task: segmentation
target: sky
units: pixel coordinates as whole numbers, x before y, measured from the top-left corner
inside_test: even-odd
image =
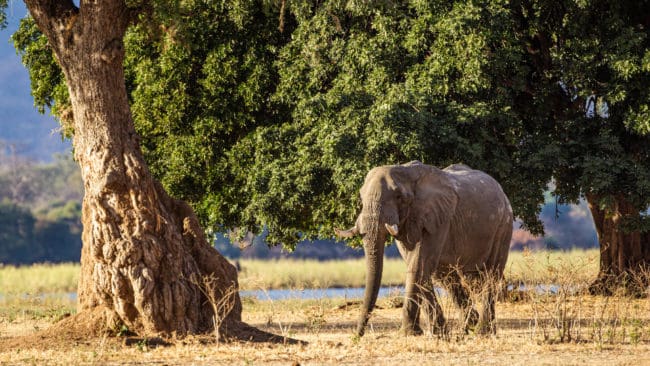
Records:
[[[5,29],[0,30],[0,148],[6,148],[8,144],[12,145],[16,153],[42,162],[51,161],[53,154],[70,151],[71,147],[70,141],[63,141],[58,131],[59,124],[47,111],[45,115],[40,115],[34,106],[32,97],[30,93],[30,84],[28,72],[23,65],[12,44],[10,38],[18,27],[20,21],[27,13],[23,1],[9,0],[9,4],[6,10],[8,25]]]

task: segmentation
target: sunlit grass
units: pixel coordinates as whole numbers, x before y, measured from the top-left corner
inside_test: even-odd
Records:
[[[285,259],[273,260],[245,259],[240,260],[239,284],[241,290],[251,290],[289,288],[295,289],[308,288],[358,287],[365,286],[365,259],[332,260],[326,261]],[[535,251],[511,252],[506,266],[505,277],[508,282],[554,283],[557,276],[570,271],[580,277],[575,280],[582,282],[595,278],[598,270],[599,258],[598,248],[588,250],[554,251]],[[29,266],[0,266],[0,295],[75,293],[79,277],[79,264],[41,264]],[[406,268],[403,260],[398,257],[384,260],[382,282],[383,286],[394,286],[403,284]]]
[[[75,292],[77,288],[79,276],[80,268],[79,264],[67,263],[63,264],[39,264],[28,266],[0,266],[0,295],[10,295],[41,294],[46,293],[50,294]]]
[[[240,287],[245,290],[289,288],[320,288],[343,287],[361,287],[365,285],[365,259],[354,259],[323,261],[311,260],[300,260],[283,259],[279,260],[240,260],[241,270],[239,277]],[[401,259],[385,259],[382,280],[382,284],[386,286],[400,285],[404,282],[406,266]]]
[[[556,283],[558,279],[570,273],[574,276],[573,280],[577,283],[589,282],[596,278],[599,267],[599,249],[596,248],[587,250],[577,249],[566,251],[523,251],[511,252],[505,269],[505,280],[511,283],[519,282],[530,283],[542,283],[551,284]]]

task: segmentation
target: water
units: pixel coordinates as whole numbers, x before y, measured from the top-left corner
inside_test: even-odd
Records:
[[[364,295],[364,288],[328,288],[306,289],[297,290],[292,289],[252,290],[239,291],[241,297],[253,298],[261,301],[272,300],[303,299],[301,300],[314,299],[336,298],[349,299],[361,299]],[[396,287],[382,287],[380,288],[378,297],[397,296],[404,296],[404,290],[403,285]],[[559,292],[559,286],[551,284],[546,285],[537,285],[533,287],[537,294],[549,294],[554,295]],[[508,291],[518,290],[519,291],[527,291],[532,288],[525,285],[507,285]],[[61,294],[48,294],[46,293],[36,296],[42,299],[46,299],[50,297],[61,297]],[[62,295],[75,302],[77,298],[77,293],[73,292]],[[437,296],[447,296],[446,290],[439,288],[435,289]],[[0,300],[6,299],[6,295],[0,294]],[[22,295],[27,299],[31,295]]]
[[[364,288],[320,288],[318,289],[304,289],[300,290],[288,289],[258,290],[240,291],[240,297],[249,297],[261,300],[311,299],[335,298],[354,299],[359,299],[364,297]],[[396,296],[402,296],[404,292],[403,287],[381,287],[379,291],[379,297]]]
[[[306,299],[340,298],[347,299],[361,299],[364,295],[364,288],[321,288],[317,289],[304,289],[300,290],[292,289],[251,290],[240,291],[240,297],[254,298],[263,301],[267,300]],[[46,293],[35,295],[26,294],[17,296],[26,299],[35,297],[44,300],[50,298],[65,298],[75,302],[77,298],[77,292],[72,292],[64,294]],[[402,287],[381,287],[379,293],[378,297],[397,296],[403,296],[404,292]],[[12,295],[7,296],[0,293],[0,300],[10,297],[16,296]]]
[[[240,296],[252,298],[263,301],[265,300],[308,299],[340,298],[347,299],[361,299],[364,295],[364,288],[321,288],[317,289],[301,289],[303,290],[287,289],[257,290],[240,291]],[[556,295],[560,289],[559,285],[550,284],[542,284],[531,287],[522,284],[518,286],[512,285],[507,286],[508,291],[518,290],[524,292],[533,289],[539,295],[545,294],[550,295]],[[404,296],[404,290],[403,285],[396,287],[382,287],[380,288],[378,297],[397,296]],[[436,287],[435,290],[437,296],[447,296],[447,292],[444,289]]]
[[[515,291],[525,292],[531,290],[529,289],[534,289],[536,294],[540,295],[544,294],[557,295],[560,290],[560,286],[552,284],[543,284],[535,285],[534,287],[530,287],[523,284],[517,285],[511,284],[507,286],[507,291]],[[570,288],[569,292],[573,293],[578,291],[578,287],[574,288]]]

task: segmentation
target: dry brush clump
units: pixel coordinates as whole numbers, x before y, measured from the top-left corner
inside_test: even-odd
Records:
[[[497,276],[484,275],[470,278],[457,271],[453,278],[438,281],[442,286],[436,288],[438,308],[445,317],[445,323],[441,325],[435,318],[426,316],[426,308],[436,308],[433,304],[424,302],[419,321],[427,336],[450,342],[462,342],[479,335],[509,332],[509,327],[516,327],[520,335],[532,342],[542,344],[578,344],[591,343],[601,347],[605,345],[637,344],[650,341],[650,324],[647,314],[650,307],[647,300],[647,284],[650,279],[650,270],[640,270],[626,276],[627,282],[622,283],[617,292],[609,296],[592,296],[588,290],[596,275],[598,266],[597,252],[571,252],[564,256],[560,253],[524,251],[516,262],[519,268],[504,279]],[[494,322],[488,323],[482,313],[483,304],[490,299],[488,295],[492,289],[501,289]],[[465,301],[454,300],[454,290],[448,284],[459,280],[467,295]],[[403,305],[393,296],[386,301],[389,307]],[[516,316],[510,311],[503,311],[504,306],[510,310],[514,304],[517,309]],[[398,317],[393,322],[400,322]],[[372,329],[372,320],[369,325]]]
[[[643,287],[650,278],[650,271],[639,271],[628,276],[630,281],[619,286],[617,291],[609,296],[592,296],[588,290],[595,277],[598,258],[594,256],[572,257],[551,261],[547,252],[541,255],[524,251],[524,262],[531,271],[520,271],[516,281],[509,284],[506,290],[505,301],[520,303],[530,308],[528,334],[532,341],[550,344],[559,343],[594,343],[600,347],[604,344],[620,344],[646,342],[650,341],[649,326],[647,316],[647,288]],[[641,287],[645,293],[644,296],[639,296]]]
[[[196,275],[192,277],[191,282],[198,286],[198,287],[205,296],[213,310],[213,323],[215,338],[219,342],[222,338],[221,332],[224,321],[237,304],[238,299],[237,297],[238,291],[236,286],[231,286],[223,290],[219,287],[219,283],[213,274],[205,275],[200,278]]]

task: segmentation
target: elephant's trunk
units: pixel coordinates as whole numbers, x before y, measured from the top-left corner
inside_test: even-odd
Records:
[[[386,238],[386,234],[382,232],[376,234],[374,239],[367,236],[364,239],[364,248],[367,268],[366,279],[366,284],[363,304],[360,315],[356,332],[358,336],[363,336],[367,322],[376,302],[381,283],[383,264],[384,247]]]

